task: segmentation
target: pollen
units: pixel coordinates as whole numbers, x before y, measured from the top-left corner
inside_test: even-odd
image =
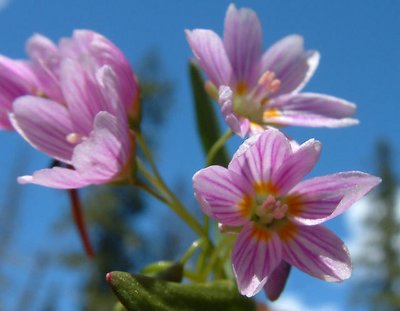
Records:
[[[75,145],[80,143],[80,142],[85,139],[79,134],[77,133],[71,133],[66,136],[67,143],[68,142]]]

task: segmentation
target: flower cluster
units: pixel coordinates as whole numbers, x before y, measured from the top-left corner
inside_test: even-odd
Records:
[[[238,235],[232,251],[232,267],[240,292],[247,296],[254,296],[264,287],[269,297],[275,300],[282,290],[288,274],[287,267],[292,265],[311,275],[330,282],[342,281],[351,275],[351,261],[346,246],[336,235],[320,224],[342,213],[381,182],[379,178],[360,172],[347,172],[324,176],[302,181],[303,177],[308,174],[319,158],[321,142],[310,140],[299,146],[270,126],[279,127],[288,125],[338,127],[356,124],[357,120],[350,118],[355,110],[355,105],[332,96],[310,93],[299,93],[315,71],[319,61],[319,53],[315,51],[304,51],[302,36],[294,35],[288,36],[277,42],[262,55],[261,51],[262,35],[260,23],[254,11],[245,8],[237,10],[234,5],[230,5],[226,14],[223,40],[211,30],[199,29],[186,32],[188,41],[198,62],[209,78],[205,88],[218,101],[225,119],[231,130],[240,136],[250,135],[233,157],[228,167],[210,166],[194,174],[193,183],[196,197],[204,213],[218,221],[222,232]]]
[[[338,98],[321,94],[300,92],[316,70],[320,57],[317,51],[304,49],[303,37],[296,35],[287,36],[262,53],[262,36],[261,25],[255,12],[246,8],[238,9],[232,4],[227,9],[223,40],[211,30],[202,29],[186,30],[186,36],[198,64],[209,78],[204,87],[208,95],[217,101],[230,130],[242,138],[248,137],[233,156],[227,167],[213,165],[200,170],[192,177],[195,196],[203,212],[218,222],[220,230],[235,240],[230,254],[233,272],[241,295],[252,297],[264,288],[270,299],[276,299],[282,291],[291,266],[323,280],[334,282],[345,280],[351,276],[351,262],[349,253],[343,242],[322,224],[342,213],[381,182],[380,178],[357,171],[345,172],[302,180],[318,162],[322,144],[312,138],[301,145],[287,138],[279,129],[289,125],[316,127],[341,127],[358,124],[357,120],[352,118],[356,105]],[[74,189],[86,186],[118,182],[140,187],[175,211],[201,237],[179,262],[184,264],[200,244],[203,248],[198,260],[197,271],[193,272],[194,280],[207,280],[223,268],[226,257],[220,256],[209,234],[208,222],[203,225],[191,215],[162,179],[139,129],[140,116],[139,87],[134,73],[123,53],[111,42],[100,34],[86,30],[76,30],[70,38],[62,38],[58,45],[42,35],[34,35],[27,43],[28,60],[15,60],[0,55],[0,129],[14,130],[35,148],[53,158],[58,164],[18,178],[21,184],[31,183],[59,189]],[[136,141],[142,150],[141,156],[147,160],[147,165],[135,154]],[[213,152],[223,145],[220,140],[215,143]]]
[[[92,184],[101,184],[120,178],[129,166],[134,147],[128,124],[128,115],[134,115],[138,108],[138,86],[133,72],[127,60],[119,49],[107,39],[95,32],[84,30],[76,30],[71,38],[63,38],[57,46],[46,37],[37,34],[28,40],[27,49],[30,57],[29,61],[14,60],[1,56],[0,61],[0,84],[1,126],[5,129],[14,129],[34,147],[62,163],[62,167],[55,167],[38,171],[31,176],[19,177],[19,183],[33,183],[56,188],[77,188]]]

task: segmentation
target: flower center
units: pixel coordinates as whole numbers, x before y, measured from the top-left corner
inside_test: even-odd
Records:
[[[265,111],[270,111],[265,109],[265,105],[267,105],[272,94],[276,92],[280,87],[281,83],[279,79],[277,79],[275,73],[270,71],[266,71],[261,76],[255,85],[250,90],[246,82],[242,81],[237,82],[235,89],[234,106],[234,111],[238,114],[256,123],[262,123]]]
[[[259,196],[256,197],[256,205],[253,216],[253,220],[258,223],[263,225],[267,225],[271,224],[275,220],[279,220],[285,218],[288,207],[287,205],[278,200],[272,195],[267,195],[269,196],[263,198]]]

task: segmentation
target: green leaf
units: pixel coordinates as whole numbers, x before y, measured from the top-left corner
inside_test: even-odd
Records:
[[[183,278],[183,272],[184,268],[182,263],[178,262],[160,261],[146,266],[142,271],[143,274],[148,276],[155,277],[156,279],[174,282],[181,282]]]
[[[129,311],[233,311],[256,311],[256,306],[255,301],[240,295],[234,283],[230,281],[216,281],[204,284],[183,284],[165,281],[141,275],[132,275],[127,272],[116,272],[107,273],[107,279],[109,284],[120,301]]]
[[[201,73],[197,66],[192,61],[189,64],[189,70],[194,100],[198,133],[201,140],[203,150],[206,156],[215,142],[220,138],[221,134],[218,122],[212,102],[209,97],[204,88],[204,81]],[[227,166],[229,162],[229,157],[226,150],[223,146],[215,156],[212,164]]]

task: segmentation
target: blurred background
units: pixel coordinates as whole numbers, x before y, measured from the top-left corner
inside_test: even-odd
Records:
[[[323,142],[323,153],[311,176],[330,174],[338,171],[359,170],[382,176],[384,181],[378,189],[343,215],[327,224],[348,244],[354,260],[353,278],[341,284],[330,284],[310,277],[293,268],[284,294],[271,308],[284,311],[400,310],[400,272],[400,206],[398,186],[400,117],[399,100],[400,78],[400,0],[339,0],[333,1],[307,0],[249,0],[234,2],[239,7],[246,6],[256,10],[263,27],[265,49],[283,36],[296,33],[304,36],[306,49],[318,49],[322,55],[320,66],[305,90],[337,96],[357,104],[358,126],[334,130],[290,128],[285,132],[301,142],[313,137]],[[97,256],[94,260],[87,259],[72,220],[67,192],[30,185],[22,187],[16,183],[16,177],[50,165],[50,159],[28,146],[15,132],[0,132],[0,311],[45,310],[110,310],[116,300],[105,280],[105,273],[114,270],[137,272],[146,264],[155,260],[179,258],[194,238],[188,228],[164,206],[154,201],[145,194],[126,187],[92,187],[80,192],[92,242]],[[192,56],[184,35],[184,29],[209,28],[222,35],[225,11],[231,1],[189,1],[83,0],[55,1],[33,0],[0,0],[0,54],[15,58],[25,58],[24,43],[34,33],[42,33],[57,42],[60,37],[70,36],[75,28],[84,28],[100,32],[114,42],[127,56],[139,78],[143,92],[144,128],[163,176],[179,197],[200,217],[200,213],[192,195],[191,176],[206,163],[197,136],[191,90],[188,75],[188,61]],[[240,144],[239,138],[229,142],[229,149],[232,154]],[[257,299],[265,300],[262,293]]]

